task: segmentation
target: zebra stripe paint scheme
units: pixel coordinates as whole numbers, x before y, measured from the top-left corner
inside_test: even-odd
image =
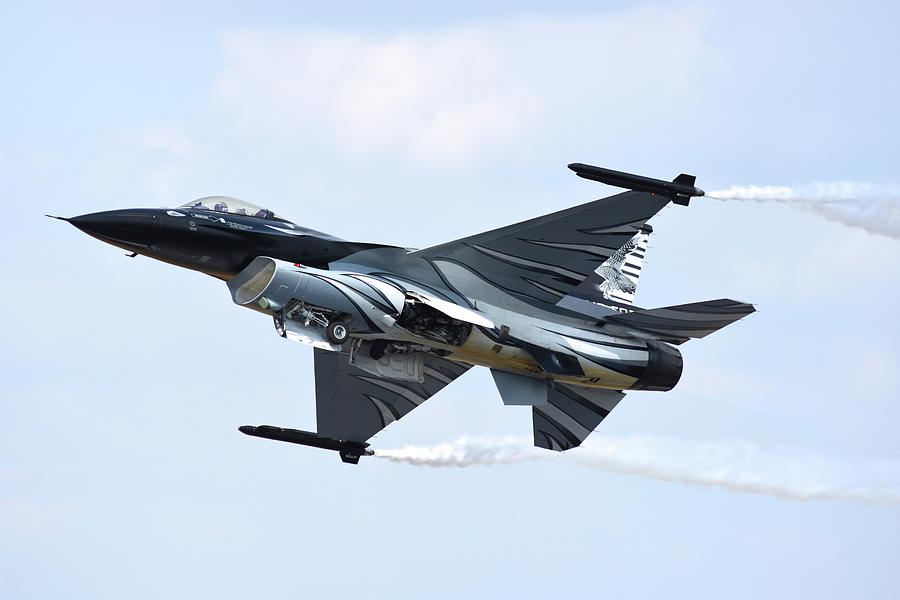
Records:
[[[400,419],[468,370],[471,366],[432,355],[425,356],[425,381],[421,383],[380,379],[351,365],[348,360],[348,355],[342,352],[331,352],[316,348],[315,355],[317,423],[319,435],[339,440],[366,440],[391,423]]]
[[[647,220],[668,203],[668,198],[642,192],[625,192],[580,206],[463,239],[410,253],[409,258],[453,260],[466,266],[485,280],[536,307],[556,313],[566,311],[556,306],[560,298],[559,293],[570,294],[606,260],[638,233]],[[358,260],[366,255],[379,254],[378,249],[370,252],[365,251],[349,258]],[[610,223],[602,226],[584,227],[593,223]]]
[[[606,316],[604,320],[614,326],[619,326],[625,329],[636,330],[663,340],[680,343],[692,338],[702,338],[754,312],[754,308],[751,304],[725,299],[707,301],[654,309],[640,309],[626,314]]]
[[[534,442],[536,446],[558,451],[563,451],[579,446],[615,407],[625,395],[618,391],[582,388],[557,383],[548,385],[548,405],[540,407],[533,407],[533,428]]]

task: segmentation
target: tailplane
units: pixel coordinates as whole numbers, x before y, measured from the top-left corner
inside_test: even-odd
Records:
[[[602,317],[601,322],[604,331],[616,335],[625,335],[680,344],[692,338],[701,338],[730,324],[754,312],[755,308],[750,304],[727,299],[719,299],[651,309],[638,309],[628,313],[614,314]]]

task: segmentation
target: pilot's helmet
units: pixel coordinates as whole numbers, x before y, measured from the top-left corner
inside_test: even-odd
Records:
[[[218,212],[228,212],[228,208],[226,204],[223,202],[219,202],[214,205],[214,210]]]

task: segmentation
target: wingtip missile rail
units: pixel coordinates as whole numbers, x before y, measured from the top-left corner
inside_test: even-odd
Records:
[[[238,428],[240,432],[252,436],[337,451],[344,463],[358,464],[360,456],[372,456],[375,452],[368,448],[369,444],[356,442],[336,440],[331,438],[320,436],[315,433],[301,430],[284,428],[266,425],[255,426],[245,425]]]
[[[705,196],[705,191],[694,186],[697,177],[682,173],[671,182],[580,163],[572,163],[567,166],[580,177],[617,187],[669,196],[674,203],[687,206],[691,197]]]

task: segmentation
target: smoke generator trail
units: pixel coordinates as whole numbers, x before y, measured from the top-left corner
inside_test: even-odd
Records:
[[[562,453],[548,452],[532,446],[530,440],[514,438],[462,437],[452,442],[429,447],[410,446],[400,449],[376,450],[375,457],[418,466],[463,468],[472,466],[511,465],[534,461],[566,461],[590,468],[703,487],[714,487],[737,493],[764,494],[790,500],[843,500],[895,507],[900,505],[900,462],[881,460],[850,461],[824,457],[793,448],[764,448],[748,442],[733,440],[690,442],[678,438],[652,435],[598,436],[593,438],[578,448]]]
[[[900,187],[856,182],[835,182],[793,187],[785,186],[736,186],[708,193],[708,197],[724,201],[774,202],[789,205],[851,227],[859,228],[871,233],[900,239]]]

